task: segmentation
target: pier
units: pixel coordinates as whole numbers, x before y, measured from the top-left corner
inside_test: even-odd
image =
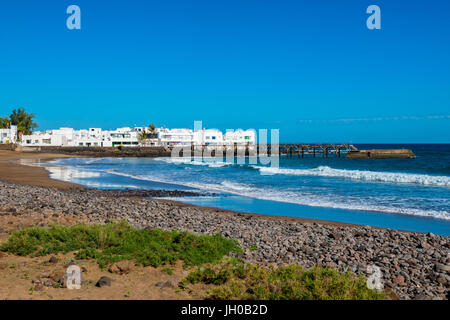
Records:
[[[168,146],[132,147],[52,147],[26,147],[14,145],[10,145],[0,146],[0,149],[4,149],[21,152],[48,153],[54,153],[95,157],[170,157],[175,150],[175,156],[183,156],[184,151],[189,152],[188,156],[212,156],[210,157],[232,155],[241,157],[280,154],[287,155],[287,157],[294,157],[303,158],[305,155],[324,158],[345,156],[345,158],[356,159],[410,158],[414,158],[415,154],[410,149],[380,149],[360,150],[351,144],[304,144],[290,143],[292,144],[266,145],[238,144],[230,145],[193,145],[178,146],[174,145]]]
[[[327,157],[331,154],[333,154],[337,157],[341,157],[341,153],[347,153],[351,151],[357,151],[357,148],[351,144],[279,144],[279,154],[285,154],[291,157],[296,153],[299,158],[304,156],[304,154],[312,154],[314,158],[316,155],[320,155],[323,157]]]
[[[274,145],[270,144],[264,145],[239,144],[229,145],[199,145],[191,144],[190,149],[191,155],[199,155],[203,156],[207,153],[212,156],[214,156],[218,153],[239,155],[240,156],[253,156],[265,154],[269,155],[274,154],[284,154],[290,157],[297,155],[298,158],[303,158],[307,153],[315,157],[322,157],[326,158],[333,154],[336,157],[341,157],[341,154],[346,154],[352,151],[358,151],[357,148],[350,144],[307,144],[293,143],[291,144],[284,144]],[[180,149],[180,156],[183,156],[183,150],[189,149],[189,146],[167,146],[168,150],[171,151],[176,147]]]
[[[375,159],[390,158],[414,158],[415,154],[410,149],[382,149],[360,150],[351,144],[307,144],[293,143],[274,145],[269,144],[265,145],[236,144],[232,145],[197,145],[191,144],[190,151],[191,156],[210,156],[214,157],[220,153],[224,155],[231,154],[238,156],[250,156],[278,154],[283,154],[289,157],[297,156],[298,158],[302,158],[306,155],[312,155],[312,157],[320,157],[324,158],[333,157],[340,157],[344,154],[346,158],[357,159],[367,159],[371,158]],[[183,150],[189,150],[189,146],[179,147],[180,149],[180,156],[183,156]],[[170,153],[173,150],[174,146],[168,146],[167,149]]]

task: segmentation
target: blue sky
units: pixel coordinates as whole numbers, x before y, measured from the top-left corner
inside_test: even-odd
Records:
[[[13,107],[23,107],[36,114],[41,129],[69,126],[77,128],[92,127],[112,128],[122,126],[154,124],[169,127],[193,127],[193,120],[202,120],[205,127],[222,128],[279,128],[281,141],[314,142],[450,142],[450,27],[449,22],[450,2],[442,0],[412,1],[348,0],[344,1],[226,0],[141,0],[115,1],[85,0],[31,1],[15,0],[0,3],[0,115],[8,114]],[[66,29],[66,8],[73,3],[81,7],[82,30]],[[381,8],[381,30],[367,30],[365,9],[373,3]]]

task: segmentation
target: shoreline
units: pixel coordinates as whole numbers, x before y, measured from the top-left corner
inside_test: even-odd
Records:
[[[372,265],[380,268],[385,289],[393,291],[400,299],[448,299],[450,284],[450,237],[427,233],[411,232],[309,219],[250,214],[193,205],[170,200],[128,196],[119,197],[112,191],[93,189],[51,179],[47,170],[41,167],[30,167],[13,162],[24,157],[20,154],[4,154],[0,151],[0,225],[0,242],[8,237],[12,232],[25,227],[35,226],[86,224],[101,224],[124,220],[139,229],[155,229],[189,231],[198,234],[220,234],[225,237],[236,239],[243,250],[238,256],[248,262],[263,265],[282,265],[297,264],[307,269],[317,266],[321,266],[370,277]],[[54,154],[39,154],[24,158],[48,160],[60,157]],[[27,174],[31,174],[33,179],[27,180]],[[2,182],[6,178],[10,181]]]
[[[17,162],[23,159],[38,161],[39,160],[49,161],[58,158],[71,158],[71,156],[66,155],[42,153],[43,154],[15,152],[14,151],[0,150],[0,180],[20,185],[24,185],[55,188],[59,190],[69,190],[75,188],[85,188],[83,186],[50,178],[50,173],[45,168],[36,166],[31,166],[20,164]]]
[[[57,189],[62,191],[74,189],[90,189],[90,188],[74,183],[51,178],[49,172],[45,167],[20,164],[19,161],[26,160],[45,162],[60,158],[78,158],[87,156],[50,153],[32,153],[0,150],[0,181],[27,186],[47,187]],[[246,216],[274,221],[284,221],[326,225],[342,227],[366,227],[363,225],[334,221],[296,217],[270,215],[235,211],[213,207],[201,206],[174,200],[158,199],[151,199],[160,202],[172,203],[181,207],[193,207],[201,210],[206,211],[233,216],[233,215]],[[372,227],[378,229],[387,229],[380,227]],[[404,232],[411,232],[407,230],[397,230]]]

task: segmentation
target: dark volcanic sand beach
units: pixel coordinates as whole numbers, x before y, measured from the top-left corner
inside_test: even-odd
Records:
[[[114,191],[106,192],[50,179],[45,169],[17,164],[18,159],[48,159],[65,156],[53,154],[24,154],[8,151],[0,151],[0,181],[0,205],[1,221],[0,240],[5,239],[10,232],[22,227],[56,222],[65,224],[115,221],[125,219],[138,228],[154,228],[186,230],[200,234],[219,233],[227,237],[236,238],[245,251],[241,256],[248,261],[264,264],[280,264],[297,263],[307,268],[317,265],[366,274],[368,266],[377,265],[382,271],[385,288],[392,290],[402,299],[447,299],[450,282],[449,238],[436,235],[351,225],[340,223],[297,218],[289,218],[240,213],[218,209],[192,206],[172,201],[132,197],[115,197]],[[135,298],[151,299],[158,296],[149,294]],[[10,297],[0,290],[0,297]],[[254,245],[258,250],[249,250]],[[169,298],[183,298],[175,295]]]
[[[56,157],[60,158],[71,157],[66,155],[39,153],[23,153],[4,150],[0,150],[0,179],[6,182],[22,185],[38,186],[56,188],[60,190],[65,190],[75,188],[84,188],[81,186],[61,181],[50,179],[48,171],[44,168],[34,167],[18,164],[17,161],[21,159],[40,160],[48,160],[53,159]]]

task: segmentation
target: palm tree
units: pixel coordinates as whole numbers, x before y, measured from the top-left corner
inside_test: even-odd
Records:
[[[10,125],[10,119],[7,117],[0,117],[0,129],[8,129]]]
[[[10,117],[10,125],[16,125],[20,136],[22,134],[26,135],[30,135],[32,133],[32,129],[36,128],[39,126],[33,120],[34,117],[35,119],[35,115],[31,113],[27,113],[23,108],[16,109],[14,109],[11,114]]]
[[[147,134],[146,134],[145,130],[144,130],[140,132],[138,138],[139,141],[142,141],[146,139],[147,138]]]
[[[150,124],[148,128],[149,134],[147,137],[153,139],[157,137],[156,134],[157,129],[156,128],[154,124]]]

